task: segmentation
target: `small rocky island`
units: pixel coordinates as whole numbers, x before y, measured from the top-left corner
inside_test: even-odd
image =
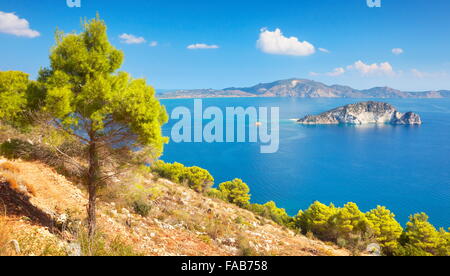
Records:
[[[405,125],[421,125],[422,121],[419,115],[412,112],[404,113],[398,112],[395,107],[387,103],[370,101],[343,106],[315,116],[310,115],[296,121],[301,124],[314,125],[348,124],[382,124]]]

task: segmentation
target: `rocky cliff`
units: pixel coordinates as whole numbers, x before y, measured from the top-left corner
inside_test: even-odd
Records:
[[[387,103],[368,101],[370,102],[363,102],[340,107],[316,116],[307,116],[299,120],[297,123],[313,125],[336,124],[369,124],[374,123],[383,124],[406,125],[418,125],[422,124],[420,116],[412,112],[404,113],[400,113],[391,105]]]

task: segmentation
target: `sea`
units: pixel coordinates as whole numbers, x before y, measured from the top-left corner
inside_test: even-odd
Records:
[[[290,215],[295,215],[315,201],[342,206],[348,202],[355,202],[364,213],[378,206],[385,206],[393,212],[400,223],[405,225],[410,215],[424,211],[436,227],[450,228],[450,99],[370,99],[392,104],[401,112],[414,111],[422,117],[423,125],[419,126],[381,125],[341,125],[307,126],[298,124],[291,120],[310,114],[318,114],[343,105],[364,101],[367,99],[314,99],[292,98],[211,98],[202,100],[204,108],[211,107],[218,107],[225,113],[226,107],[278,107],[280,116],[280,139],[279,150],[274,154],[261,154],[261,144],[246,142],[225,143],[189,142],[176,143],[172,141],[167,144],[161,159],[167,162],[179,162],[189,166],[198,166],[206,169],[215,177],[215,185],[236,178],[244,180],[251,189],[251,202],[262,204],[269,201],[275,201],[278,207],[285,208]],[[193,99],[171,99],[161,101],[167,108],[169,116],[176,107],[186,107],[193,112]],[[172,128],[179,120],[171,119],[163,128],[164,134],[170,137]],[[206,125],[211,120],[203,120]]]

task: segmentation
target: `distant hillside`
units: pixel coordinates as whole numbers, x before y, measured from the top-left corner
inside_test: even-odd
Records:
[[[227,91],[223,90],[205,89],[198,89],[194,90],[179,90],[168,92],[157,94],[157,97],[162,98],[212,98],[241,97],[256,97],[256,95],[242,91]]]
[[[158,95],[161,98],[202,98],[225,97],[288,97],[311,98],[450,98],[450,91],[444,91],[406,92],[387,87],[377,87],[365,90],[358,90],[348,86],[336,85],[329,86],[320,82],[304,79],[289,79],[287,80],[282,80],[270,83],[264,83],[249,87],[239,88],[233,87],[220,90],[209,89],[187,90],[179,90],[166,92]]]

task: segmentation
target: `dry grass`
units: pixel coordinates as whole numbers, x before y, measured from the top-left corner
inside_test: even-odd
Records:
[[[11,239],[10,236],[12,229],[8,222],[4,217],[0,217],[0,256],[7,256],[11,255],[11,251],[10,244]]]
[[[74,186],[74,184],[59,174],[52,168],[39,162],[14,161],[13,164],[21,170],[20,175],[0,171],[0,175],[5,180],[5,175],[9,174],[9,178],[16,181],[22,191],[22,194],[31,195],[36,195],[30,198],[32,204],[43,210],[50,210],[56,214],[67,214],[69,209],[75,219],[82,219],[85,213],[87,201],[82,192]],[[75,218],[75,213],[77,214]]]
[[[24,180],[23,179],[22,183],[26,188],[29,193],[36,198],[37,194],[35,187],[31,184]]]
[[[49,232],[47,228],[33,224],[27,221],[19,220],[12,218],[12,237],[18,244],[20,251],[16,255],[23,256],[64,256],[66,255],[64,242],[57,236]],[[9,245],[13,247],[13,244]]]
[[[247,236],[240,234],[242,235],[238,236],[238,242],[237,240],[239,252],[238,255],[241,256],[247,256],[245,257],[252,256],[257,256],[261,255],[251,246],[251,243]]]
[[[0,171],[6,171],[17,174],[20,174],[21,172],[20,168],[17,167],[17,166],[10,162],[5,162],[0,164]]]
[[[1,171],[0,169],[0,176],[3,180],[9,184],[10,188],[20,193],[24,194],[28,194],[33,196],[36,197],[37,193],[35,187],[31,184],[22,178],[19,174],[8,171]]]
[[[21,192],[20,190],[20,186],[17,179],[13,174],[9,173],[1,173],[0,175],[3,179],[3,180],[9,184],[10,188],[16,191]]]

